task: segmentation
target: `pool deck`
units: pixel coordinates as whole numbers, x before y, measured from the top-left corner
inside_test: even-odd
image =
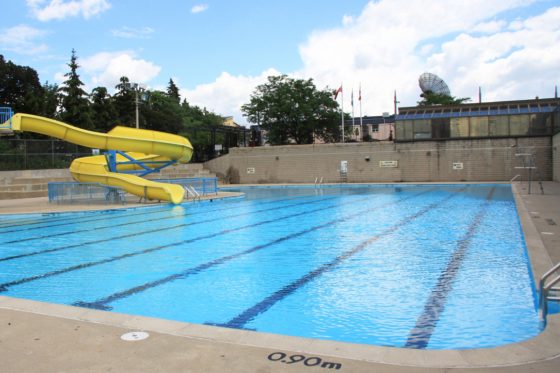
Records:
[[[3,372],[130,372],[292,372],[311,371],[370,372],[560,372],[560,314],[549,315],[547,328],[535,338],[522,342],[495,348],[463,350],[420,350],[382,347],[285,336],[163,320],[32,301],[0,296],[0,359]],[[545,195],[541,195],[537,184],[533,184],[532,195],[527,195],[527,182],[515,182],[513,188],[535,278],[536,280],[554,264],[560,261],[560,182],[544,182]],[[0,213],[24,213],[89,209],[93,206],[64,206],[68,210],[49,210],[48,204],[35,199],[0,201]],[[128,341],[121,340],[121,335],[134,331],[147,331],[150,335],[146,340]],[[287,364],[290,355],[301,355],[309,358],[309,367],[301,363]],[[277,353],[278,361],[273,361],[268,358],[274,352],[285,352],[286,359]]]

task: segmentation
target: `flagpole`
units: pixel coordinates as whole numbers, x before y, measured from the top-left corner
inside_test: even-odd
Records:
[[[341,91],[341,120],[342,138],[342,143],[345,143],[344,124],[344,112],[343,107],[344,99],[344,92],[342,88]],[[342,87],[342,82],[341,84],[341,89]]]
[[[351,93],[351,97],[352,115],[352,134],[350,135],[354,136],[355,134],[355,118],[354,109],[353,92],[353,87]]]
[[[364,140],[364,136],[363,131],[364,130],[363,125],[362,106],[361,88],[361,84],[360,82],[359,89],[359,106],[360,116],[360,132],[362,135],[362,141]]]

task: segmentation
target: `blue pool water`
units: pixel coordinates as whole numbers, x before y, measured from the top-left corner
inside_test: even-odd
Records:
[[[9,296],[182,321],[349,342],[423,349],[460,349],[495,346],[525,340],[540,333],[534,290],[525,245],[510,187],[506,185],[386,186],[240,188],[246,197],[218,201],[98,212],[0,217],[0,295]]]

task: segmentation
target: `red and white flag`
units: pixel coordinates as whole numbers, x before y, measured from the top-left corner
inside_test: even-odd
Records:
[[[334,93],[334,100],[336,100],[338,96],[339,93],[342,93],[343,89],[342,88],[342,84]]]

